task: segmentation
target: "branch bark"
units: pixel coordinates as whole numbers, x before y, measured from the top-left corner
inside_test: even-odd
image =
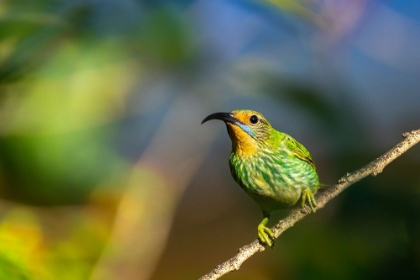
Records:
[[[317,205],[317,209],[323,208],[326,204],[349,186],[370,175],[376,176],[378,174],[390,163],[420,141],[420,129],[409,132],[403,133],[404,140],[399,143],[383,155],[361,168],[351,173],[348,173],[340,179],[337,184],[320,193],[316,197]],[[240,248],[238,253],[232,258],[217,266],[207,274],[201,277],[199,280],[212,280],[217,279],[228,273],[239,269],[243,262],[256,253],[264,251],[265,247],[260,244],[258,240],[254,240],[253,242]],[[283,232],[312,212],[307,206],[304,208],[296,208],[290,211],[289,215],[285,218],[279,221],[272,229],[277,239]]]

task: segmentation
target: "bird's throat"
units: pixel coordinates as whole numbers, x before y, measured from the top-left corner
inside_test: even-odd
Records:
[[[258,145],[257,141],[253,138],[241,128],[235,124],[227,123],[227,130],[232,142],[232,147],[233,151],[241,157],[249,157],[254,155],[257,151]]]

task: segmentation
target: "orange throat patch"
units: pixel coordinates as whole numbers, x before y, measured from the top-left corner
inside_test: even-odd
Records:
[[[238,126],[230,123],[226,123],[229,135],[231,139],[234,151],[237,154],[241,157],[248,157],[254,155],[257,151],[258,146],[257,141],[244,131]]]

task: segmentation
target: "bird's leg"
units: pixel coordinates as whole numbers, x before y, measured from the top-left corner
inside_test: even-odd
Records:
[[[309,188],[307,188],[303,190],[302,197],[302,208],[305,207],[305,204],[307,200],[308,204],[314,214],[316,212],[316,208],[317,204],[313,193],[312,192]]]
[[[269,247],[273,247],[274,245],[274,241],[275,237],[273,232],[269,229],[271,228],[266,227],[267,222],[268,223],[270,215],[267,213],[263,211],[263,219],[259,225],[258,226],[258,237],[260,241],[263,245],[268,245]]]

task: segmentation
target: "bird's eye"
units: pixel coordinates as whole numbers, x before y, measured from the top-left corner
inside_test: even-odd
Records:
[[[258,121],[258,117],[256,115],[252,115],[250,118],[250,122],[253,124],[256,124]]]

